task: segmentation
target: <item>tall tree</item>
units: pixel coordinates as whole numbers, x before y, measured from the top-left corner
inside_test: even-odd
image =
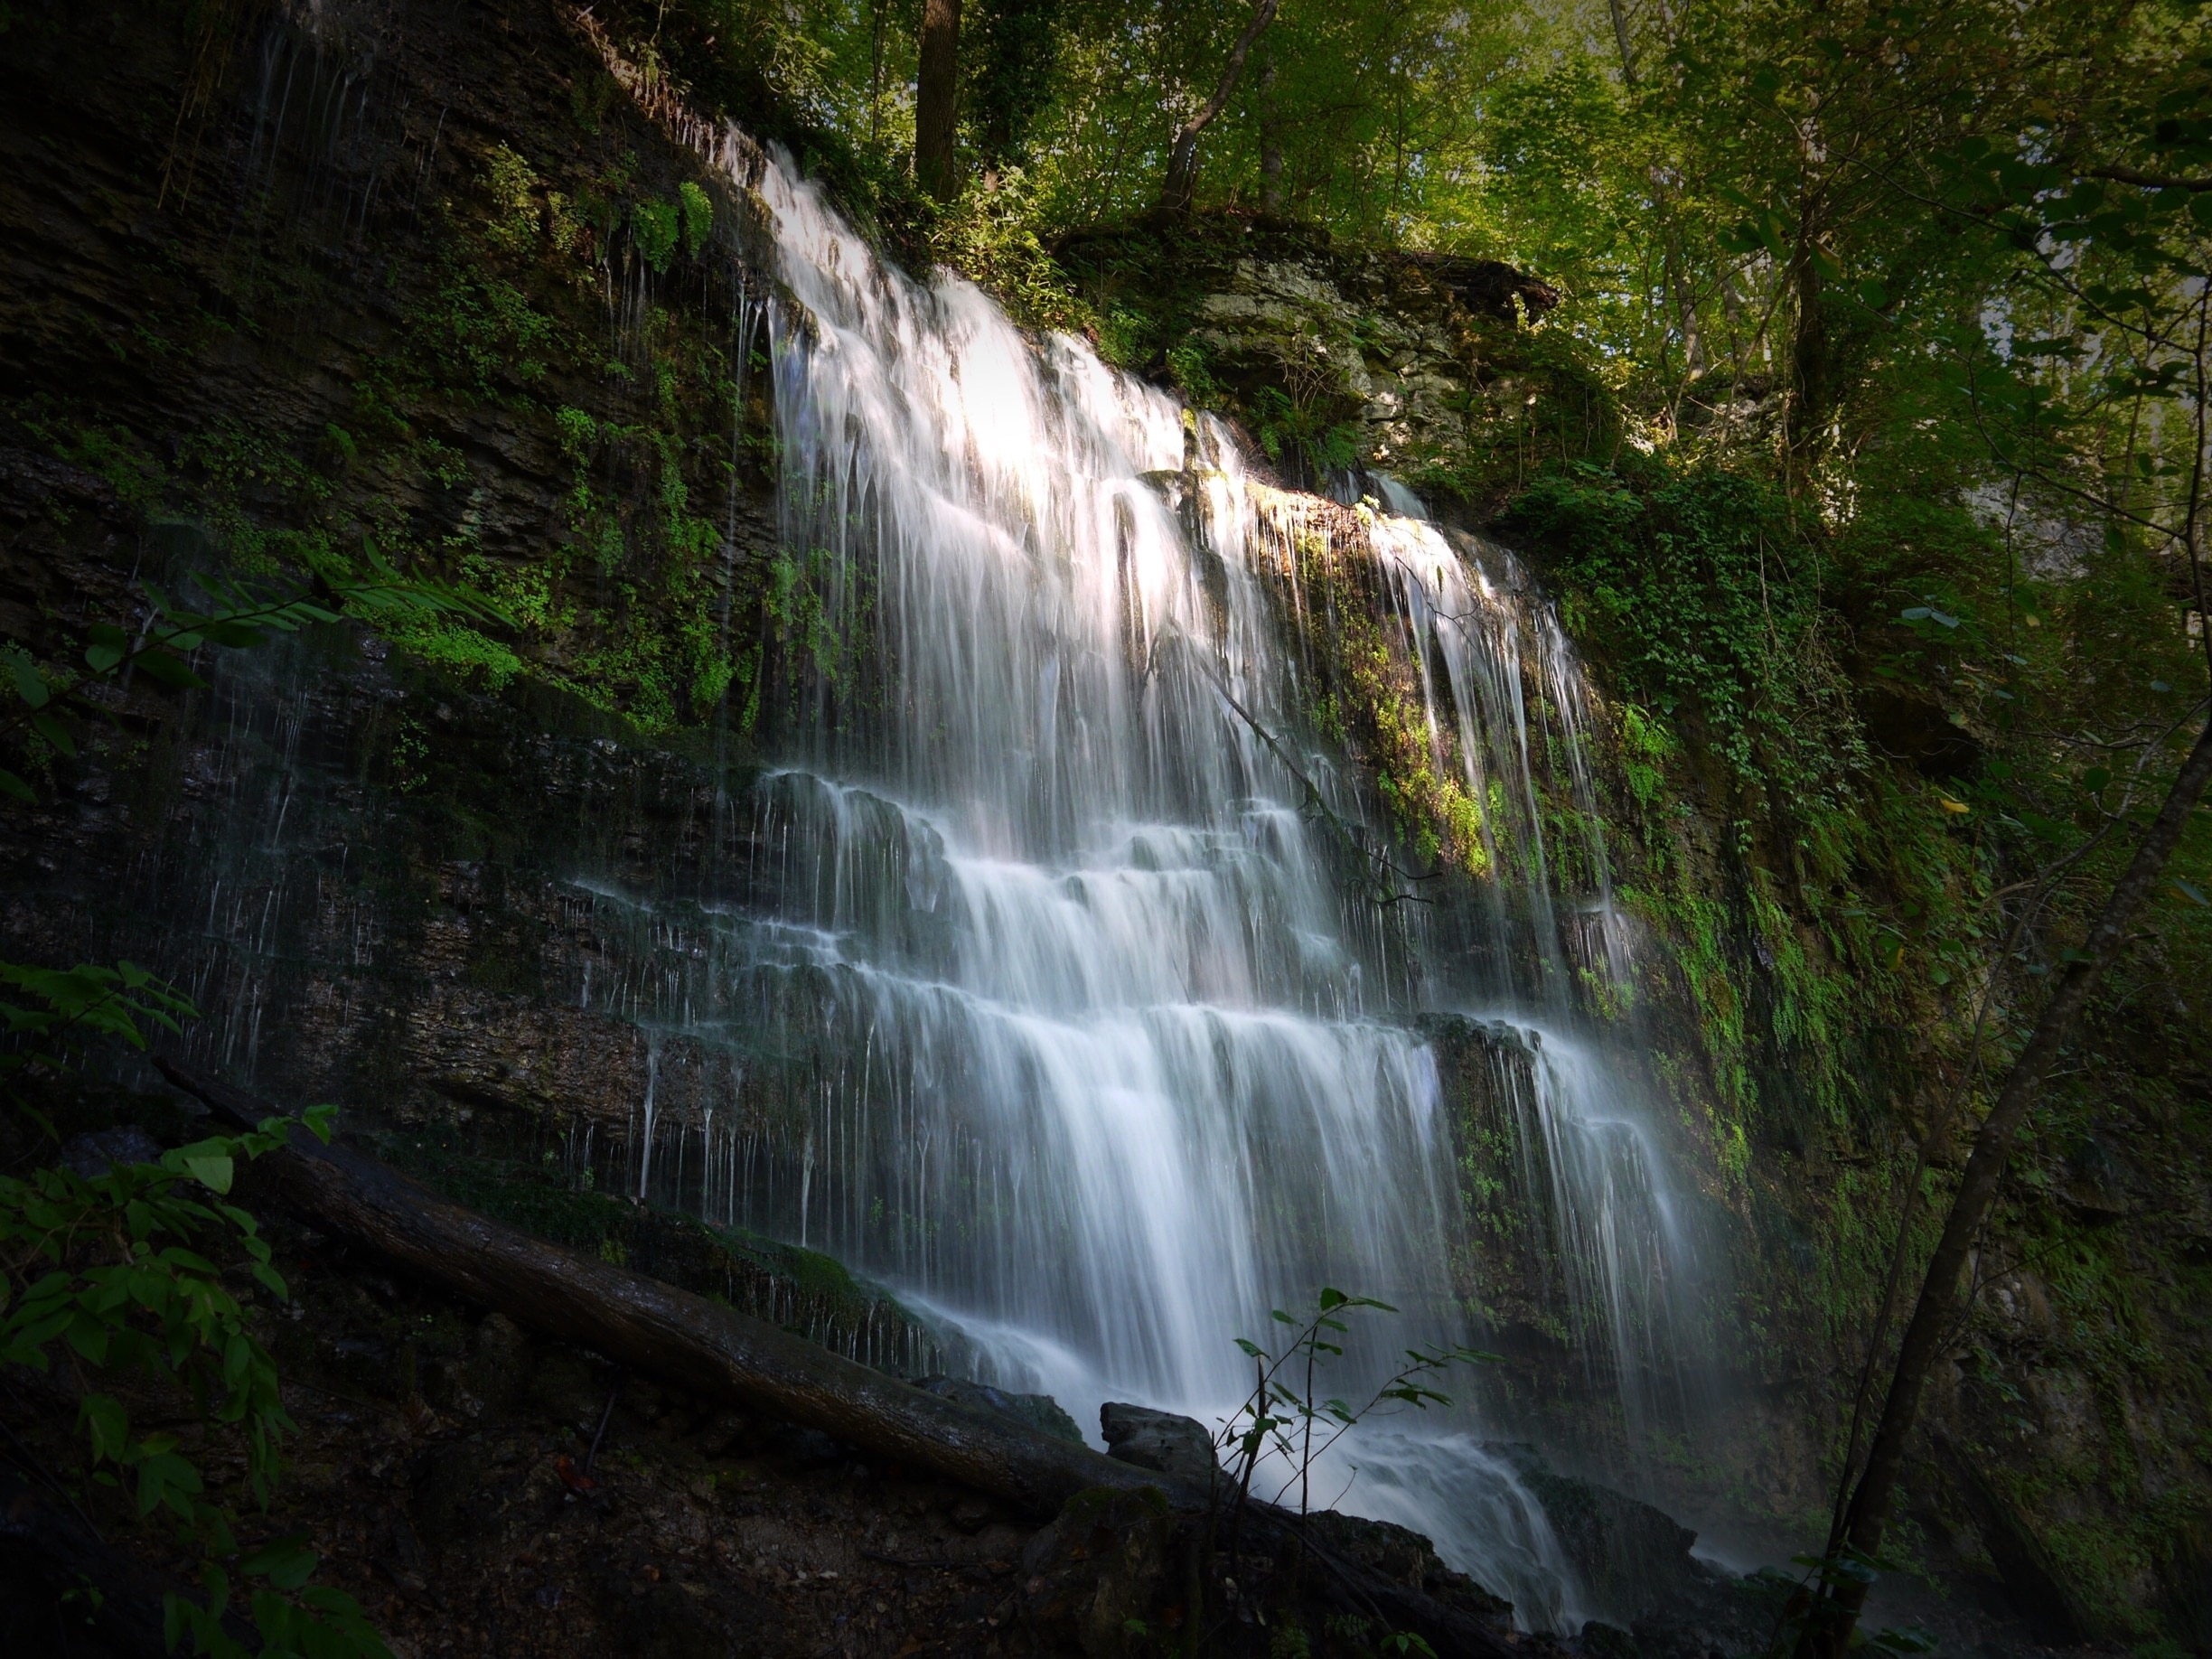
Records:
[[[1060,0],[992,0],[980,17],[979,42],[970,91],[973,126],[986,164],[1000,164],[1022,159],[1036,120],[1051,98],[1057,52]]]
[[[1925,156],[1923,171],[1885,170],[1884,180],[1907,202],[1936,208],[1964,241],[1993,232],[2007,322],[2036,323],[2044,340],[2010,336],[1997,362],[1969,366],[1968,409],[2004,471],[2104,524],[2112,546],[2136,536],[2159,565],[2167,596],[2205,615],[2208,468],[2212,468],[2212,54],[2157,77],[2104,73],[2087,80],[2062,111],[2056,99],[2013,129],[1968,134]],[[1864,1467],[1840,1504],[1820,1597],[1804,1625],[1798,1650],[1809,1659],[1837,1659],[1851,1645],[1929,1375],[1962,1321],[1961,1278],[1996,1204],[2015,1140],[2212,781],[2212,719],[2206,720],[2152,818],[2005,1074],[1979,1129],[1902,1336]],[[2164,456],[2115,468],[2098,455],[2100,417],[2127,408],[2131,451],[2142,425],[2167,433]],[[1887,1298],[1869,1348],[1870,1369],[1884,1343]],[[2212,694],[2212,630],[2202,630],[2207,692]],[[2146,745],[2139,771],[2164,760],[2162,737]],[[2025,366],[2049,360],[2066,366],[2055,374]]]
[[[1160,200],[1162,209],[1178,212],[1187,209],[1195,193],[1197,145],[1200,135],[1223,110],[1240,80],[1253,44],[1276,14],[1279,0],[1261,0],[1233,48],[1213,96],[1180,127],[1175,138]]]
[[[1260,157],[1262,210],[1270,215],[1281,216],[1286,210],[1286,199],[1283,183],[1284,167],[1277,64],[1271,52],[1264,56],[1260,77]]]
[[[957,151],[961,0],[924,0],[919,53],[914,155],[915,176],[924,190],[938,202],[949,202],[958,195],[960,185]]]

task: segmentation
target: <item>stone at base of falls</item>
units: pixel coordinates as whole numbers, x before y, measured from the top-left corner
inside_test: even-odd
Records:
[[[1533,1447],[1511,1443],[1489,1448],[1513,1466],[1542,1510],[1566,1555],[1593,1602],[1624,1625],[1661,1608],[1675,1607],[1706,1594],[1712,1576],[1689,1554],[1697,1535],[1656,1507],[1598,1483],[1551,1470]]]
[[[1308,1516],[1306,1523],[1316,1542],[1338,1555],[1361,1561],[1400,1583],[1482,1619],[1502,1634],[1513,1630],[1514,1603],[1495,1594],[1472,1579],[1445,1565],[1428,1537],[1395,1523],[1323,1510]]]
[[[964,1379],[934,1374],[914,1382],[913,1386],[936,1396],[975,1410],[992,1412],[1013,1419],[1054,1438],[1081,1446],[1086,1443],[1079,1427],[1051,1395],[1016,1393]]]
[[[1053,1523],[1031,1537],[1021,1556],[1023,1614],[1033,1628],[1073,1625],[1078,1645],[1088,1659],[1120,1659],[1152,1649],[1143,1619],[1160,1592],[1176,1527],[1167,1498],[1156,1489],[1126,1490],[1099,1486],[1071,1496]]]
[[[1126,1403],[1108,1402],[1101,1410],[1101,1432],[1112,1458],[1205,1486],[1212,1481],[1217,1467],[1212,1438],[1204,1426],[1194,1419]]]

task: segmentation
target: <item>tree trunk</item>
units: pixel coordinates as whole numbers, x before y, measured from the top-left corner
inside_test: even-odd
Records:
[[[1063,0],[992,0],[979,14],[969,14],[968,118],[987,169],[1025,161],[1035,120],[1050,100],[1057,61],[1059,17]]]
[[[1191,1484],[1053,1438],[1020,1423],[946,1401],[735,1310],[635,1272],[535,1239],[441,1197],[369,1157],[295,1129],[289,1148],[256,1160],[246,1175],[251,1199],[273,1201],[316,1228],[366,1246],[427,1283],[558,1339],[576,1343],[660,1383],[822,1429],[847,1443],[1006,1499],[1037,1516],[1050,1515],[1079,1490],[1158,1488],[1185,1514],[1206,1513],[1213,1494]],[[1311,1541],[1306,1548],[1332,1573],[1345,1606],[1423,1636],[1439,1655],[1512,1659],[1515,1650],[1477,1617]],[[278,1114],[274,1107],[164,1057],[156,1064],[172,1083],[206,1102],[225,1123],[245,1128]],[[1303,1532],[1299,1518],[1270,1505],[1251,1505],[1250,1523],[1262,1548],[1280,1554]]]
[[[1790,383],[1786,418],[1792,489],[1800,488],[1810,477],[1832,392],[1827,330],[1816,250],[1817,230],[1809,211],[1801,223],[1800,241],[1787,269],[1795,312],[1790,353]]]
[[[2112,890],[2079,958],[2067,969],[2003,1084],[1978,1134],[1900,1346],[1881,1419],[1870,1446],[1866,1467],[1845,1513],[1844,1537],[1852,1549],[1872,1556],[1880,1549],[1890,1504],[1927,1374],[1956,1313],[1961,1270],[1996,1196],[2014,1138],[2127,928],[2179,842],[2197,801],[2212,780],[2212,722],[2207,722],[2126,870]],[[1844,1653],[1867,1593],[1866,1584],[1846,1580],[1827,1589],[1800,1644],[1800,1653],[1825,1659]]]
[[[1284,164],[1280,138],[1280,115],[1276,101],[1277,67],[1271,55],[1263,61],[1260,80],[1261,96],[1261,203],[1264,213],[1273,217],[1282,217],[1286,207],[1283,182]]]
[[[916,180],[935,201],[949,202],[959,194],[957,155],[959,53],[961,0],[924,0],[919,53],[914,161]]]
[[[1623,0],[1608,0],[1611,21],[1613,25],[1626,84],[1634,89],[1638,80],[1628,20]]]
[[[1238,84],[1253,43],[1276,14],[1279,0],[1261,0],[1233,48],[1221,80],[1210,99],[1178,129],[1171,149],[1169,164],[1160,200],[1162,209],[1176,213],[1188,210],[1195,192],[1196,171],[1196,146],[1200,134],[1220,113]]]

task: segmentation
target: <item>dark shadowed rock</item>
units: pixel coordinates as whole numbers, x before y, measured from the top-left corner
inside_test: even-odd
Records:
[[[1504,262],[1429,253],[1411,253],[1401,256],[1406,262],[1426,270],[1468,310],[1510,320],[1515,315],[1516,298],[1532,318],[1540,317],[1561,303],[1561,293],[1546,283]]]
[[[1571,1566],[1598,1606],[1625,1623],[1705,1592],[1710,1575],[1690,1557],[1696,1534],[1653,1505],[1584,1478],[1551,1470],[1532,1446],[1506,1445],[1491,1448],[1511,1463],[1542,1509]]]
[[[1467,1576],[1445,1565],[1429,1538],[1396,1523],[1324,1510],[1307,1518],[1312,1539],[1340,1556],[1364,1563],[1389,1578],[1479,1619],[1502,1634],[1513,1629],[1513,1604]]]
[[[1212,1480],[1216,1466],[1212,1439],[1203,1425],[1189,1418],[1127,1403],[1111,1402],[1101,1407],[1101,1430],[1112,1458],[1150,1469],[1203,1486]]]
[[[61,1161],[69,1170],[89,1180],[105,1175],[115,1165],[149,1164],[159,1161],[162,1148],[144,1128],[133,1124],[80,1135],[63,1147]]]
[[[1135,1492],[1102,1487],[1077,1493],[1070,1498],[1054,1522],[1031,1537],[1021,1556],[1023,1617],[1034,1631],[1050,1637],[1070,1629],[1086,1659],[1115,1659],[1149,1650],[1146,1638],[1131,1625],[1149,1610],[1162,1582],[1175,1526],[1166,1498],[1152,1487]]]

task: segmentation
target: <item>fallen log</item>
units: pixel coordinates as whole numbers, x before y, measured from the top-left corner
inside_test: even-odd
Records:
[[[270,1155],[254,1167],[260,1192],[311,1224],[368,1246],[433,1284],[545,1334],[593,1350],[629,1369],[689,1392],[733,1400],[764,1413],[820,1429],[849,1445],[941,1475],[1047,1516],[1080,1489],[1170,1486],[1162,1476],[922,1392],[769,1324],[628,1269],[562,1249],[453,1203],[363,1154],[295,1129],[289,1151]],[[277,1114],[276,1108],[164,1058],[163,1074],[241,1128]]]
[[[1078,1491],[1159,1489],[1176,1511],[1198,1515],[1217,1501],[1207,1489],[923,1392],[773,1326],[644,1275],[534,1238],[443,1197],[367,1155],[295,1128],[287,1148],[258,1159],[252,1170],[256,1198],[270,1200],[313,1226],[367,1247],[428,1283],[664,1384],[820,1429],[848,1444],[1005,1499],[1040,1517],[1053,1515]],[[1440,1654],[1492,1659],[1520,1652],[1479,1618],[1308,1540],[1344,1598],[1397,1628],[1418,1632]],[[275,1107],[164,1057],[161,1073],[229,1123],[244,1129],[279,1114]],[[1297,1516],[1253,1504],[1246,1518],[1246,1538],[1264,1551],[1296,1539]]]

